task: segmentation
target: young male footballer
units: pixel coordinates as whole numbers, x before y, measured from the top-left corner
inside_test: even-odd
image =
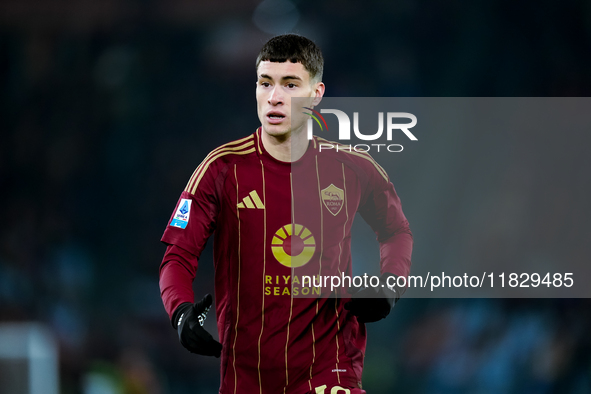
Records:
[[[335,273],[351,275],[351,225],[358,211],[376,233],[380,245],[382,284],[390,277],[408,276],[411,262],[412,236],[398,197],[385,171],[367,153],[318,149],[322,138],[308,139],[304,108],[291,108],[293,97],[308,97],[310,109],[319,103],[326,89],[322,82],[323,58],[320,50],[311,40],[293,33],[271,38],[263,47],[257,58],[256,101],[261,126],[252,134],[214,149],[195,170],[182,193],[162,238],[167,247],[160,269],[161,297],[182,345],[193,353],[221,358],[221,394],[245,393],[274,394],[362,394],[362,373],[366,341],[365,323],[385,318],[403,290],[394,286],[367,287],[353,295],[326,297],[312,291],[313,297],[300,298],[307,290],[293,270],[310,268],[317,274]],[[214,234],[215,302],[219,342],[203,329],[203,322],[212,303],[211,294],[194,304],[193,282],[202,250],[211,234]]]

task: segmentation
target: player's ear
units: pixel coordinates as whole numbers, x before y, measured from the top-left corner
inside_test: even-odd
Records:
[[[323,82],[317,82],[315,85],[315,94],[312,105],[317,106],[321,101],[325,91],[325,86]]]

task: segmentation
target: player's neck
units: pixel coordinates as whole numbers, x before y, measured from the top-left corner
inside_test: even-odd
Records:
[[[305,135],[302,131],[298,132],[292,132],[285,135],[277,136],[268,135],[264,130],[261,130],[261,137],[263,145],[267,152],[274,158],[280,161],[287,162],[294,162],[300,159],[305,153],[308,147],[309,142]]]

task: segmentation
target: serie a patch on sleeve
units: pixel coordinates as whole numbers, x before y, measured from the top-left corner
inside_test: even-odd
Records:
[[[188,199],[181,199],[181,202],[180,202],[172,220],[170,226],[176,227],[180,228],[185,229],[189,221],[191,204],[192,200]]]

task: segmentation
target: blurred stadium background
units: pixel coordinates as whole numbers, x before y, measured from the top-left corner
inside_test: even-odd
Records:
[[[258,126],[254,93],[256,53],[269,36],[290,31],[307,35],[319,43],[325,55],[327,96],[589,96],[591,92],[591,3],[587,1],[363,1],[143,1],[3,0],[0,6],[0,133],[0,393],[50,393],[53,386],[62,394],[172,394],[217,392],[219,377],[218,360],[192,356],[180,346],[159,299],[158,268],[165,247],[158,242],[179,194],[194,168],[213,147],[252,132]],[[387,320],[370,326],[364,383],[367,393],[591,393],[591,303],[587,300],[422,300],[404,299]],[[440,191],[442,198],[414,195],[413,171],[392,176],[415,235],[414,263],[459,257],[466,246],[471,258],[504,259],[516,256],[538,259],[576,259],[589,264],[589,162],[586,154],[591,138],[585,135],[576,145],[560,139],[560,132],[552,136],[522,135],[510,142],[524,156],[509,161],[488,151],[490,160],[477,160],[485,174],[503,174],[494,184],[499,196],[494,209],[520,213],[523,206],[534,207],[519,217],[522,232],[509,240],[499,228],[513,223],[498,223],[489,232],[467,235],[458,218],[479,219],[469,198],[482,198],[471,181],[479,176],[467,170],[447,173],[449,189]],[[476,137],[456,148],[449,159],[469,169],[483,143]],[[198,295],[212,291],[211,251],[204,253],[195,287]],[[40,374],[59,371],[57,381],[43,380],[46,390],[36,391],[27,360],[42,360]],[[425,155],[415,171],[445,165]],[[519,176],[512,178],[518,159],[529,165],[519,166]],[[441,209],[431,209],[436,198]]]

